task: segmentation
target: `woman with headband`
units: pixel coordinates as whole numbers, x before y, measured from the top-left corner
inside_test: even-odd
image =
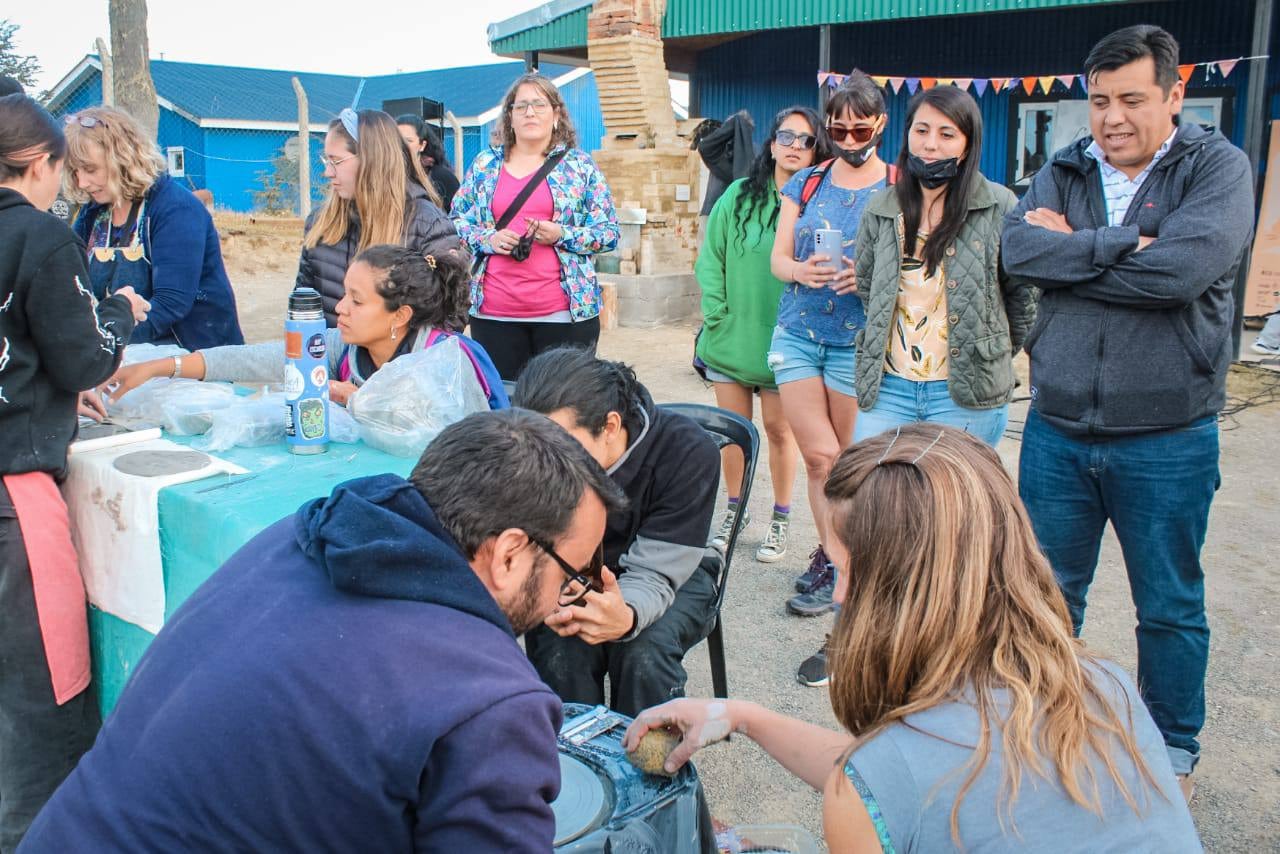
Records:
[[[438,258],[463,248],[452,223],[441,209],[441,201],[415,154],[404,144],[394,119],[383,111],[345,109],[329,125],[321,158],[330,187],[323,205],[308,218],[295,287],[312,287],[322,295],[327,326],[333,327],[337,321],[336,308],[344,293],[344,277],[355,256],[372,245],[399,244],[421,255],[432,254]]]

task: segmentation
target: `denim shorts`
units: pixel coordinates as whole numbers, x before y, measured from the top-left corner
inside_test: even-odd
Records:
[[[821,376],[826,387],[850,397],[856,397],[854,382],[855,357],[856,349],[854,345],[843,346],[822,344],[795,334],[778,325],[774,331],[766,361],[773,372],[777,385]]]
[[[949,425],[970,433],[993,447],[997,445],[1003,435],[1008,420],[1008,404],[988,409],[972,409],[958,405],[952,400],[946,380],[924,381],[912,381],[891,373],[885,370],[874,408],[860,410],[855,426],[854,442],[858,442],[894,428],[917,422],[929,422]]]

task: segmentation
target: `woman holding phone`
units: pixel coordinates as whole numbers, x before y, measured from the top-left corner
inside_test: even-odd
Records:
[[[825,108],[826,127],[839,155],[833,160],[799,171],[783,188],[778,227],[771,257],[771,272],[785,284],[768,359],[780,392],[783,412],[797,440],[806,469],[810,505],[820,539],[807,570],[797,581],[798,594],[787,603],[788,612],[801,616],[817,616],[831,611],[835,574],[824,545],[828,542],[826,501],[822,489],[836,456],[852,441],[857,410],[854,382],[855,338],[866,322],[862,304],[851,288],[854,274],[851,250],[863,211],[872,197],[890,184],[890,169],[879,157],[876,150],[887,119],[882,91],[869,77],[855,70],[831,96]],[[803,663],[798,678],[803,685],[826,685],[825,656],[820,653]]]

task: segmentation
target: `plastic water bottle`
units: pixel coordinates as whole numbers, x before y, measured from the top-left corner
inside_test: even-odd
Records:
[[[297,454],[318,454],[327,451],[329,427],[328,421],[329,385],[327,350],[322,297],[312,288],[297,288],[290,294],[285,329],[286,441],[291,452]]]

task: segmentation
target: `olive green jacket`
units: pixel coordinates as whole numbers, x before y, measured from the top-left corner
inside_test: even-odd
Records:
[[[1038,291],[1025,282],[1009,280],[1000,262],[999,245],[1004,215],[1017,204],[1012,192],[983,178],[971,190],[968,215],[954,243],[945,250],[942,266],[948,320],[949,370],[947,383],[952,400],[960,406],[985,410],[1009,403],[1014,385],[1012,361],[1035,317]],[[857,291],[867,312],[866,328],[857,335],[856,386],[860,409],[873,409],[885,369],[886,354],[898,299],[903,252],[903,219],[895,191],[875,194],[862,217],[855,252]]]

